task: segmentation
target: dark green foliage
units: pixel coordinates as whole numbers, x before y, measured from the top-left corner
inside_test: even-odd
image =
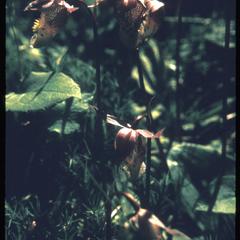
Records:
[[[101,92],[103,131],[105,137],[102,143],[104,147],[99,152],[95,152],[97,140],[95,135],[96,115],[96,83],[95,56],[92,32],[88,15],[82,6],[76,15],[72,14],[65,27],[47,46],[39,49],[29,49],[32,22],[37,15],[22,12],[27,2],[7,0],[6,7],[6,159],[5,239],[38,240],[52,240],[105,239],[106,223],[105,209],[107,201],[111,201],[112,209],[112,239],[125,240],[139,239],[137,228],[131,226],[127,219],[134,213],[134,209],[125,198],[115,195],[116,191],[129,191],[144,205],[145,174],[134,180],[130,180],[126,171],[122,166],[114,147],[114,141],[118,128],[106,123],[106,114],[112,114],[125,123],[131,123],[139,114],[145,114],[146,99],[153,97],[151,109],[153,133],[165,127],[161,140],[152,140],[151,151],[151,166],[149,209],[167,226],[180,230],[196,240],[209,239],[234,239],[235,195],[235,62],[235,20],[231,19],[230,38],[230,49],[224,49],[225,36],[225,23],[224,14],[226,10],[221,4],[216,8],[210,4],[209,11],[205,13],[207,2],[203,0],[204,9],[186,1],[183,6],[182,31],[180,50],[180,85],[178,102],[180,108],[181,132],[182,142],[176,140],[176,68],[175,57],[177,21],[176,14],[177,1],[166,1],[165,16],[162,20],[159,32],[139,49],[143,70],[143,76],[147,93],[144,97],[139,89],[139,79],[135,52],[126,49],[118,37],[118,25],[111,6],[100,6],[97,10],[97,14],[102,87]],[[226,122],[222,122],[222,79],[227,76],[227,85],[224,91],[227,98]],[[212,212],[207,212],[222,167],[224,172],[219,191],[215,200]],[[222,132],[227,140],[226,157],[222,162]],[[136,128],[146,129],[146,121],[144,117]],[[181,239],[174,236],[174,240]]]

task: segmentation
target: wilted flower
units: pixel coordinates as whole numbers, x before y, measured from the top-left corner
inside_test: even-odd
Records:
[[[107,2],[113,5],[115,9],[120,28],[120,38],[123,43],[129,48],[137,48],[145,40],[149,37],[156,33],[159,27],[159,17],[158,17],[160,10],[165,4],[157,0],[96,0],[95,4],[89,5],[89,7],[96,7],[102,3]]]
[[[146,150],[145,143],[141,137],[148,138],[159,138],[161,135],[163,130],[159,131],[155,134],[145,129],[133,129],[135,124],[144,117],[139,115],[131,126],[128,122],[125,126],[118,122],[114,116],[108,115],[106,121],[111,124],[116,126],[120,126],[121,128],[116,135],[114,145],[116,151],[119,157],[126,167],[130,174],[132,178],[136,178],[140,174],[145,171],[145,166],[144,162],[143,162]]]
[[[69,14],[79,9],[70,5],[66,2],[62,0],[36,0],[27,5],[29,6],[27,6],[24,10],[25,11],[35,11],[37,10],[41,12],[41,14],[40,19],[35,20],[32,29],[34,33],[30,41],[30,46],[33,47],[38,47],[44,45],[47,41],[55,36],[64,25]]]
[[[167,239],[163,236],[163,232],[165,232],[171,235],[181,237],[182,240],[190,240],[190,238],[183,233],[179,231],[168,227],[155,215],[150,211],[141,207],[137,200],[133,197],[133,195],[127,192],[122,192],[121,194],[126,198],[133,207],[135,211],[135,214],[127,220],[135,227],[135,228],[138,232],[141,237],[142,235],[142,239],[155,240],[162,240]]]
[[[164,5],[163,3],[157,0],[120,0],[116,2],[115,7],[118,20],[120,28],[120,37],[122,41],[127,47],[131,48],[135,48],[139,46],[145,39],[153,35],[158,30],[159,26],[159,22],[158,15],[159,11]]]

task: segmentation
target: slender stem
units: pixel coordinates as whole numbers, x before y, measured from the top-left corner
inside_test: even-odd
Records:
[[[88,168],[86,168],[86,169],[88,175],[91,179],[93,183],[98,189],[99,191],[105,199],[107,201],[105,202],[109,202],[111,201],[108,196],[107,194],[96,179],[95,178]],[[84,162],[83,164],[80,160],[79,163],[83,169],[85,169]]]
[[[96,80],[96,100],[97,110],[96,114],[95,131],[95,144],[94,148],[93,157],[96,160],[101,160],[98,162],[104,162],[102,161],[101,161],[104,155],[104,136],[103,132],[102,111],[101,91],[102,87],[101,85],[100,66],[99,52],[98,35],[97,28],[96,15],[97,11],[95,7],[94,10],[94,15],[91,11],[87,4],[82,1],[81,2],[86,8],[90,16],[91,16],[93,27],[95,54],[95,58]],[[105,214],[106,226],[105,230],[106,232],[105,239],[107,240],[111,240],[112,238],[112,232],[111,227],[112,229],[111,218],[111,200],[109,200],[109,193],[106,197],[105,206]],[[105,186],[107,190],[112,187],[107,184]],[[95,4],[97,4],[96,1]]]
[[[105,213],[106,229],[106,240],[111,240],[112,238],[112,224],[111,220],[112,206],[111,201],[106,201],[105,204],[105,211],[106,215]],[[108,195],[109,197],[109,194]]]
[[[159,150],[159,154],[161,159],[162,159],[163,166],[163,170],[164,172],[168,172],[169,170],[167,163],[166,155],[163,150],[163,146],[162,146],[160,138],[156,139],[157,146]]]
[[[222,124],[221,149],[221,161],[219,175],[217,179],[214,191],[210,203],[209,202],[208,212],[211,212],[213,208],[219,192],[222,183],[222,179],[225,172],[226,157],[227,139],[225,125],[226,127],[227,119],[226,117],[227,113],[227,96],[226,91],[228,83],[229,76],[228,69],[228,56],[230,40],[230,11],[229,6],[226,6],[225,25],[225,47],[224,45],[225,51],[225,62],[226,60],[225,67],[225,73],[222,79],[222,112],[221,116],[222,120]]]
[[[178,17],[177,27],[176,46],[176,88],[175,102],[176,106],[176,139],[181,142],[181,128],[180,109],[180,50],[182,25],[182,0],[179,0],[178,5],[177,13]]]
[[[99,51],[98,37],[97,24],[96,19],[92,12],[86,3],[82,1],[80,1],[82,5],[84,5],[87,11],[91,17],[93,29],[94,41],[95,59],[96,79],[96,98],[97,111],[96,115],[95,132],[95,138],[96,142],[95,146],[96,154],[100,153],[98,152],[99,149],[101,153],[102,152],[103,146],[103,139],[102,120],[101,114],[102,110],[101,93],[101,85],[100,66]]]
[[[137,63],[139,78],[139,82],[140,88],[144,96],[144,99],[146,99],[146,103],[147,119],[147,129],[151,131],[151,111],[149,111],[149,109],[146,89],[145,88],[143,76],[143,71],[139,53],[139,49],[136,50]],[[150,188],[150,184],[151,166],[151,138],[147,139],[147,145],[146,164],[146,170],[145,189],[145,205],[148,206],[149,204]]]
[[[148,207],[149,203],[150,189],[150,183],[151,167],[151,139],[147,139],[147,153],[146,170],[146,183],[145,198],[146,204]]]
[[[143,92],[144,96],[146,93],[145,88],[143,75],[143,71],[141,62],[139,53],[139,49],[136,50],[137,60],[137,65],[139,77],[139,84],[140,88]]]

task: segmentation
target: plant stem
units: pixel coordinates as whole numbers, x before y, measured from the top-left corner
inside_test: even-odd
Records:
[[[156,139],[157,146],[159,150],[159,154],[161,159],[162,159],[163,167],[163,171],[167,173],[169,170],[167,163],[167,160],[166,155],[163,150],[163,146],[162,146],[160,138]]]
[[[96,114],[95,131],[95,135],[94,139],[96,140],[95,143],[95,152],[94,156],[99,154],[99,152],[102,152],[103,146],[103,139],[102,120],[101,114],[102,110],[101,93],[101,83],[100,68],[99,49],[98,42],[98,38],[97,23],[95,17],[90,9],[86,3],[82,1],[80,1],[82,5],[84,5],[87,11],[91,18],[92,22],[94,41],[95,59],[96,79],[96,97],[95,95],[97,110]]]
[[[93,14],[87,5],[87,4],[82,1],[81,2],[86,8],[92,20],[93,30],[94,39],[95,57],[96,80],[96,102],[97,110],[96,115],[95,130],[95,134],[94,138],[95,142],[94,146],[93,157],[96,160],[100,160],[99,163],[104,157],[104,136],[103,132],[102,111],[101,90],[102,88],[101,83],[100,68],[99,49],[98,38],[97,23],[95,18],[96,12],[96,8],[94,8],[94,15]],[[107,240],[111,240],[112,238],[111,223],[111,200],[109,200],[109,193],[106,197],[105,204],[105,214],[106,226],[105,230],[106,232],[105,239]],[[107,182],[106,185],[107,191],[109,187],[110,187]]]
[[[182,15],[182,0],[179,0],[178,5],[177,14],[178,18],[177,27],[176,46],[176,57],[175,55],[176,61],[176,93],[175,97],[176,111],[176,139],[181,142],[181,128],[180,109],[180,47],[181,41]]]
[[[145,203],[147,207],[149,204],[150,188],[150,183],[151,167],[151,139],[147,139],[147,153],[146,170],[146,182],[145,199],[146,203]]]
[[[214,191],[212,195],[212,199],[210,201],[208,209],[208,212],[211,212],[217,199],[218,194],[222,183],[222,179],[224,175],[225,171],[226,157],[227,139],[226,132],[226,128],[225,128],[227,121],[226,114],[227,116],[227,96],[226,91],[228,83],[229,76],[228,69],[228,58],[230,39],[230,10],[228,4],[226,5],[225,26],[225,44],[224,49],[225,47],[225,62],[226,60],[225,69],[225,73],[222,79],[222,112],[221,116],[222,120],[222,124],[221,149],[221,161],[219,174],[216,183]]]
[[[150,132],[151,130],[151,111],[149,111],[148,103],[147,94],[144,83],[143,75],[143,71],[140,57],[139,53],[139,49],[136,50],[137,65],[138,69],[139,79],[140,90],[141,90],[143,95],[146,102],[146,106],[147,116],[146,115],[147,121],[147,128]],[[146,170],[145,189],[145,205],[148,206],[149,204],[150,188],[150,184],[151,166],[151,140],[149,137],[147,140],[147,145],[146,164]]]
[[[140,88],[143,92],[144,96],[146,94],[144,82],[143,75],[143,71],[140,57],[139,53],[139,49],[136,50],[137,64],[139,78],[139,82]]]
[[[105,205],[105,211],[106,215],[105,213],[106,229],[106,240],[111,240],[112,236],[112,225],[111,218],[112,206],[111,201],[106,200]],[[109,194],[108,195],[109,197]]]

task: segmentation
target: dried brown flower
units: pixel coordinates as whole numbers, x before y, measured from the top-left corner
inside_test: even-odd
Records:
[[[133,227],[134,226],[142,237],[142,239],[155,240],[162,240],[167,239],[163,236],[163,232],[165,232],[168,234],[175,236],[179,236],[182,238],[180,239],[190,240],[190,238],[180,231],[178,230],[172,229],[166,226],[165,225],[159,218],[150,211],[141,207],[137,200],[133,197],[133,195],[127,192],[122,192],[121,194],[126,198],[133,207],[135,211],[135,213],[129,220],[129,221]]]
[[[40,19],[35,20],[33,26],[33,30],[34,34],[30,41],[30,47],[39,47],[45,44],[59,32],[63,28],[69,14],[79,9],[70,5],[66,2],[62,0],[36,0],[28,4],[24,11],[41,11]]]
[[[115,7],[118,20],[120,28],[120,38],[125,45],[130,48],[137,48],[141,44],[142,44],[144,40],[153,35],[157,31],[159,27],[159,23],[158,16],[159,11],[164,5],[163,3],[157,0],[120,0],[116,2]]]
[[[103,3],[108,3],[115,8],[116,16],[118,20],[120,29],[120,40],[124,43],[126,47],[134,49],[138,47],[149,37],[156,33],[159,27],[159,17],[160,10],[165,4],[157,0],[96,0],[95,4],[90,5],[88,6],[92,8],[98,6]]]

